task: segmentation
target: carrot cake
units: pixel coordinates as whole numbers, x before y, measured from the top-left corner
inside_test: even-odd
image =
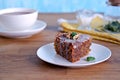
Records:
[[[90,49],[90,47],[92,40],[91,36],[84,34],[78,34],[74,32],[70,33],[61,33],[61,32],[57,34],[55,38],[54,45],[55,49],[57,54],[63,57],[69,61],[71,62],[75,62],[79,60],[80,60],[80,58],[85,56],[89,53]]]

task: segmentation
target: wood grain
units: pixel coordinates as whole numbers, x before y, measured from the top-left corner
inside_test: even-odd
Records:
[[[39,33],[29,38],[23,39],[15,39],[5,38],[0,36],[0,80],[120,80],[120,45],[115,44],[111,43],[94,40],[93,41],[93,42],[106,46],[111,49],[112,53],[112,55],[110,59],[102,63],[95,65],[87,67],[81,68],[75,68],[77,69],[61,67],[49,64],[39,59],[36,55],[36,50],[43,45],[54,41],[55,36],[58,31],[58,26],[57,22],[56,22],[58,18],[73,19],[75,19],[75,14],[73,13],[65,13],[57,14],[59,13],[54,14],[50,13],[40,13],[38,19],[45,21],[48,25],[46,29]]]

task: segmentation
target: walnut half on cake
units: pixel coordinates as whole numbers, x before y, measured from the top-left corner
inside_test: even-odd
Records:
[[[75,62],[79,60],[80,60],[80,58],[85,56],[89,53],[90,49],[90,47],[92,40],[91,36],[84,34],[78,34],[74,32],[70,33],[59,33],[57,34],[54,42],[54,46],[56,51],[56,53],[60,55],[66,59],[71,62]]]

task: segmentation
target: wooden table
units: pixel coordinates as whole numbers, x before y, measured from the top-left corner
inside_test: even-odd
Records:
[[[112,53],[112,55],[110,59],[102,63],[95,65],[87,67],[82,68],[78,68],[72,69],[74,68],[69,68],[61,67],[50,64],[47,63],[41,60],[36,56],[36,52],[38,48],[48,43],[50,43],[54,41],[54,38],[56,34],[58,31],[58,26],[57,22],[56,22],[58,18],[75,19],[75,14],[73,13],[63,13],[59,14],[45,13],[41,13],[43,14],[39,14],[39,18],[37,19],[40,19],[44,21],[48,24],[47,28],[41,32],[29,38],[21,39],[12,39],[8,38],[0,37],[0,80],[120,80],[120,45],[115,44],[101,41],[93,40],[93,42],[106,46],[111,49]]]

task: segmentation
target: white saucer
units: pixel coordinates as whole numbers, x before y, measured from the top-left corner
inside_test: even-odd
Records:
[[[30,29],[22,31],[5,31],[7,30],[0,29],[0,35],[5,37],[14,38],[24,38],[31,37],[33,35],[38,33],[44,29],[47,25],[44,21],[38,20],[36,22]]]
[[[48,44],[47,44],[41,47],[37,50],[37,56],[42,60],[49,63],[60,66],[69,67],[75,68],[80,67],[84,67],[97,64],[105,61],[110,58],[111,54],[111,53],[110,49],[106,47],[99,44],[93,43],[92,44],[90,48],[91,49],[90,53],[86,56],[82,58],[78,61],[74,63],[72,63],[68,61],[64,58],[56,54],[54,47],[54,44],[52,43]],[[95,60],[93,61],[89,61],[91,62],[86,61],[86,57],[89,57],[87,56],[91,56],[95,57]]]

